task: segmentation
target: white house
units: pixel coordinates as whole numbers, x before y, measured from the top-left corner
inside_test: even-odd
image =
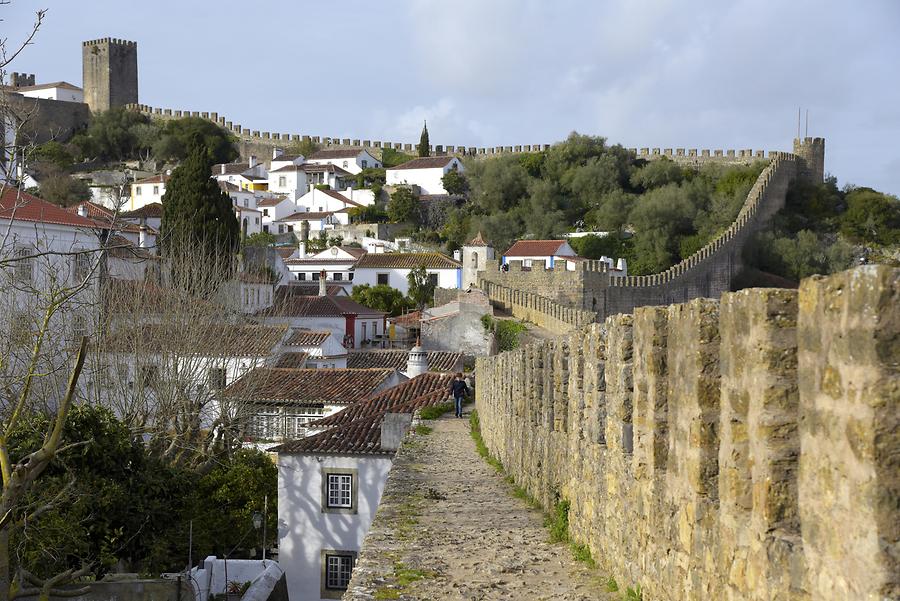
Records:
[[[305,194],[309,189],[305,165],[292,162],[288,162],[282,165],[280,161],[273,161],[273,167],[268,173],[268,189],[270,192],[287,195],[294,200]],[[281,166],[275,167],[276,164]]]
[[[239,378],[222,391],[222,398],[245,408],[246,421],[245,432],[247,437],[256,443],[273,442],[302,438],[306,435],[306,427],[309,422],[331,415],[374,394],[395,386],[406,379],[396,371],[388,369],[327,369],[256,367]]]
[[[318,189],[314,188],[296,200],[296,204],[299,210],[304,210],[314,212],[328,212],[343,211],[355,208],[359,208],[364,205],[352,199],[352,188],[345,193],[333,190]]]
[[[446,401],[449,375],[425,373],[332,415],[308,424],[310,430],[320,430],[318,434],[284,443],[270,450],[278,452],[279,563],[286,572],[288,595],[292,601],[316,601],[341,598],[351,577],[358,553],[374,518],[394,456],[409,427],[412,414],[422,408]]]
[[[169,176],[165,174],[159,174],[136,181],[131,184],[131,191],[130,202],[126,210],[132,211],[153,203],[161,203],[166,190],[166,186]]]
[[[356,181],[352,173],[332,164],[319,164],[307,162],[301,166],[306,174],[308,189],[311,189],[318,185],[326,185],[335,190],[342,190]]]
[[[258,233],[262,231],[262,211],[258,209],[239,206],[238,204],[233,204],[233,209],[241,229],[242,234],[248,236]]]
[[[300,231],[304,222],[308,223],[310,232],[316,232],[333,229],[339,225],[345,225],[349,223],[349,216],[347,208],[342,210],[321,212],[301,210],[276,221],[272,223],[272,229],[280,233],[295,231]]]
[[[84,102],[83,90],[79,87],[64,81],[27,86],[17,87],[14,91],[27,97],[48,99],[60,101],[82,103]]]
[[[577,257],[577,252],[564,240],[518,240],[503,255],[503,264],[507,265],[509,261],[521,261],[524,267],[531,267],[536,262],[543,262],[548,269],[553,268],[557,257]]]
[[[268,184],[267,171],[264,164],[257,161],[256,156],[251,156],[248,163],[225,163],[213,165],[210,176],[220,182],[224,181],[249,191],[266,191]]]
[[[327,330],[319,331],[301,329],[291,330],[284,344],[284,352],[276,363],[275,367],[289,367],[293,366],[324,369],[329,368],[346,368],[348,351],[342,344],[340,339],[335,336],[333,332]],[[303,356],[303,365],[297,365],[301,353]]]
[[[370,168],[380,168],[383,164],[365,149],[346,149],[344,150],[321,150],[309,156],[307,160],[308,163],[323,165],[328,164],[336,166],[354,175],[360,173],[363,169]]]
[[[297,208],[293,200],[285,196],[269,196],[258,199],[256,208],[261,211],[261,226],[263,231],[275,234],[287,232],[287,230],[283,223],[280,232],[275,222],[296,212]]]
[[[407,295],[409,288],[407,277],[411,271],[423,266],[437,287],[446,288],[461,288],[461,264],[440,253],[431,252],[429,253],[368,253],[360,258],[354,269],[354,285],[388,285]]]
[[[123,212],[118,215],[119,219],[138,225],[142,223],[153,229],[158,231],[161,227],[162,211],[162,203],[150,203],[132,211]]]
[[[284,261],[294,279],[300,282],[315,282],[319,280],[323,271],[328,282],[345,286],[352,286],[354,275],[354,267],[361,256],[365,254],[365,250],[357,248],[332,246],[320,252],[302,256],[298,253]]]
[[[364,306],[347,297],[320,294],[319,296],[277,295],[274,305],[256,314],[257,319],[268,324],[285,324],[292,328],[330,331],[348,348],[378,347],[385,338],[385,313]]]
[[[386,169],[386,185],[413,185],[419,187],[422,195],[444,195],[448,193],[443,185],[442,179],[446,173],[454,169],[464,173],[464,167],[462,163],[457,157],[449,156],[442,156],[438,157],[425,157],[417,158],[392,168]]]

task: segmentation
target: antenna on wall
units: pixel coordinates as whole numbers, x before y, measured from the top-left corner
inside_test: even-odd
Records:
[[[797,138],[800,139],[801,135],[801,107],[798,106],[798,113],[797,134]]]
[[[809,111],[807,108],[806,113],[805,132],[804,137],[808,137],[808,133],[809,115]]]

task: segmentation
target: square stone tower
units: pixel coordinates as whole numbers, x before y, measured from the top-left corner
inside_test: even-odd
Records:
[[[137,42],[111,38],[102,39],[83,42],[83,77],[84,99],[93,113],[104,111],[110,108],[138,102]]]

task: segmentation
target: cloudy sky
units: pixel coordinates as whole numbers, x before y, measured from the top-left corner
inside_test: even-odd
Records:
[[[9,69],[36,73],[39,81],[81,82],[81,40],[114,36],[139,42],[140,102],[155,106],[216,112],[251,129],[414,143],[426,118],[433,144],[485,146],[543,143],[561,140],[573,129],[632,147],[741,148],[790,150],[799,105],[809,110],[809,134],[827,138],[826,169],[844,182],[900,193],[900,0],[643,0],[525,0],[257,1],[14,0],[0,9],[3,34],[11,44],[28,25],[38,7],[50,9],[36,40]]]

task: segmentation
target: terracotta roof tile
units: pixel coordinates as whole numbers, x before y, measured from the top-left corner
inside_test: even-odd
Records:
[[[258,200],[257,205],[259,207],[273,207],[288,199],[285,197],[266,197]]]
[[[309,355],[308,353],[302,352],[285,352],[280,354],[275,364],[274,368],[283,368],[298,369],[306,367],[306,361]]]
[[[289,346],[318,346],[325,342],[331,334],[330,331],[318,331],[301,329],[291,330],[285,344]],[[374,367],[383,367],[381,366],[371,366]]]
[[[356,207],[362,207],[363,205],[357,202],[352,200],[341,194],[337,191],[329,189],[319,190],[332,197],[349,205]]]
[[[490,246],[491,244],[490,242],[485,240],[481,231],[479,230],[476,236],[472,240],[468,242],[468,245],[473,246]]]
[[[387,369],[305,369],[255,368],[234,382],[222,392],[223,397],[262,403],[302,405],[319,405],[352,404],[369,396],[387,381],[394,371]]]
[[[135,184],[166,183],[170,178],[170,176],[163,174],[158,174],[139,180],[138,180],[131,183]]]
[[[150,203],[137,209],[127,212],[121,214],[120,217],[127,219],[152,218],[161,218],[163,209],[161,203]]]
[[[300,283],[294,281],[279,287],[276,292],[276,298],[284,298],[294,295],[311,297],[318,296],[319,292],[319,287],[318,282],[308,283]],[[331,296],[335,296],[339,295],[345,290],[343,286],[334,284],[326,284],[326,295]]]
[[[354,149],[345,149],[321,150],[314,153],[308,157],[311,160],[323,160],[349,158],[356,158],[364,150],[361,148],[356,148]]]
[[[345,210],[340,210],[336,211],[315,212],[299,211],[276,220],[279,222],[296,221],[307,221],[323,219],[336,213],[347,211]]]
[[[211,170],[213,176],[223,174],[222,169],[223,165],[225,166],[224,174],[233,175],[242,173],[250,168],[249,163],[227,163],[223,164],[218,164],[213,165]]]
[[[288,328],[283,325],[231,324],[209,324],[195,330],[186,332],[184,327],[177,323],[158,323],[118,329],[107,336],[103,343],[106,350],[116,352],[166,353],[218,357],[267,357],[283,338]]]
[[[390,318],[390,320],[395,324],[405,328],[414,327],[420,327],[420,324],[422,317],[421,311],[413,311],[403,315]]]
[[[364,306],[348,298],[328,295],[324,296],[312,296],[286,295],[277,299],[274,306],[260,311],[255,315],[270,317],[336,317],[346,315],[374,315],[383,316],[385,313]]]
[[[85,229],[109,229],[108,225],[70,212],[61,207],[11,187],[7,186],[0,197],[0,218],[67,226]]]
[[[453,156],[441,156],[437,157],[422,157],[416,158],[386,170],[390,171],[416,169],[442,168],[455,159]]]
[[[368,253],[360,258],[356,268],[388,268],[415,269],[423,265],[430,269],[455,269],[460,268],[461,264],[443,254],[435,252],[426,253]]]
[[[268,450],[280,453],[343,454],[380,454],[393,455],[396,451],[381,449],[381,426],[386,413],[412,413],[424,407],[440,404],[448,399],[451,376],[445,374],[435,374],[427,373],[373,396],[331,416],[308,424],[312,428],[327,427],[326,431],[298,440],[287,442]]]
[[[559,251],[560,247],[566,244],[566,240],[519,240],[512,245],[504,254],[506,256],[553,256]]]
[[[403,370],[407,367],[408,351],[404,350],[374,350],[349,353],[347,366],[351,368],[388,368]],[[445,351],[431,351],[427,352],[428,360],[428,372],[448,372],[456,370],[461,363],[463,354]]]

